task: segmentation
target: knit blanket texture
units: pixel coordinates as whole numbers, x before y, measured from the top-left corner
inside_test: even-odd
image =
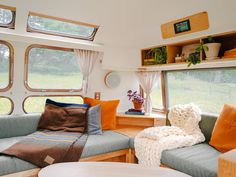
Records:
[[[160,166],[161,155],[164,150],[168,150],[178,148],[194,145],[205,141],[205,138],[201,131],[199,127],[199,123],[201,119],[201,110],[194,104],[186,104],[184,105],[177,105],[171,108],[168,116],[171,126],[165,126],[153,127],[145,129],[136,135],[135,140],[134,139],[135,152],[138,159],[139,164],[146,166]]]

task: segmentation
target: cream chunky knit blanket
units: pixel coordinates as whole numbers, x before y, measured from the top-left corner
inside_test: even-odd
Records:
[[[177,105],[171,108],[168,117],[172,126],[164,126],[148,128],[142,131],[136,136],[134,141],[135,151],[137,157],[140,164],[147,166],[159,166],[160,164],[161,155],[162,151],[187,146],[191,146],[198,143],[203,142],[205,138],[200,129],[198,124],[201,119],[200,110],[196,105],[192,104],[188,104],[184,105]]]

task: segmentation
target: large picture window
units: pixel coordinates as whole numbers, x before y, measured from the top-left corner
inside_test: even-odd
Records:
[[[81,104],[83,103],[83,98],[80,96],[30,96],[25,99],[23,105],[23,109],[25,113],[34,113],[43,112],[45,107],[45,103],[47,98],[51,99],[58,102],[70,103]]]
[[[15,22],[15,13],[16,9],[12,7],[1,5],[0,6],[0,25],[1,27],[14,28]]]
[[[10,98],[4,97],[0,97],[0,115],[4,115],[11,114],[13,110],[13,104],[12,100],[8,99]]]
[[[54,91],[52,92],[59,91],[80,91],[82,86],[82,74],[79,68],[79,65],[77,61],[76,56],[73,51],[73,49],[68,49],[55,47],[35,45],[31,45],[26,52],[26,63],[25,80],[26,86],[29,90],[34,91]]]
[[[53,35],[82,39],[89,40],[93,40],[97,31],[98,27],[98,26],[80,22],[76,22],[71,20],[62,19],[57,17],[53,17],[41,14],[30,12],[29,14],[27,26],[27,31],[32,32],[36,32]]]
[[[198,105],[203,112],[212,113],[219,113],[225,103],[236,105],[236,68],[221,68],[219,69],[203,69],[195,70],[177,71],[173,71],[167,72],[167,81],[168,99],[169,107],[178,104],[183,104],[192,102]]]
[[[11,87],[12,83],[12,79],[13,55],[13,50],[12,46],[8,43],[4,41],[0,41],[0,91],[5,91],[7,90]]]

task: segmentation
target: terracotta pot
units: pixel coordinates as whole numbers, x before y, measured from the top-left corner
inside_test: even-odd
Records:
[[[133,101],[134,109],[139,110],[141,110],[143,105],[142,103],[137,102]]]

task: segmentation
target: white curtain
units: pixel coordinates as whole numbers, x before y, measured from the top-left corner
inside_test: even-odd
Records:
[[[97,59],[102,59],[103,55],[103,52],[94,51],[81,49],[74,49],[74,51],[77,57],[77,59],[79,66],[81,73],[82,71],[83,79],[83,86],[82,84],[83,93],[86,94],[88,90],[88,84],[89,76],[93,69],[94,65],[95,64]]]
[[[144,104],[144,109],[147,114],[150,114],[152,111],[152,104],[151,97],[150,95],[160,75],[160,72],[154,71],[137,71],[136,74],[138,78],[140,84],[143,90],[146,94],[146,96]]]

